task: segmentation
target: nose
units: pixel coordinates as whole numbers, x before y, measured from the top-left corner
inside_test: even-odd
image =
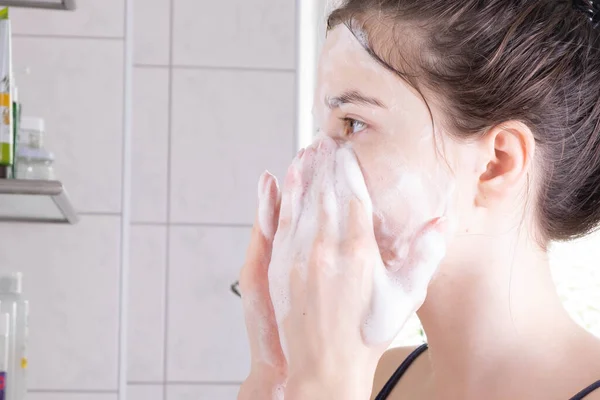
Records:
[[[311,146],[315,149],[322,149],[328,151],[334,151],[342,145],[342,143],[340,139],[333,136],[322,133],[319,133]]]
[[[327,127],[318,129],[315,137],[315,141],[327,138],[334,141],[339,145],[345,143],[347,139],[344,134],[334,127],[329,129]]]

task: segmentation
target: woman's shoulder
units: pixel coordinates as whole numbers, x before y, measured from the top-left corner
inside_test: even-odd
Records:
[[[374,399],[401,364],[405,360],[417,349],[417,346],[410,346],[408,347],[399,347],[390,349],[386,351],[379,361],[375,375],[373,385],[372,398]],[[406,373],[407,375],[412,375],[416,372],[421,373],[423,369],[421,368],[410,368]],[[390,400],[394,400],[398,397],[393,396]],[[405,382],[409,379],[404,379],[401,381]],[[417,361],[415,361],[415,367],[416,367]]]

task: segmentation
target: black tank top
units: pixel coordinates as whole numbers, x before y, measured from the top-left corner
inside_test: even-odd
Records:
[[[428,349],[427,344],[423,344],[413,351],[402,363],[387,382],[374,400],[386,400],[403,375],[417,358]],[[569,400],[581,400],[591,393],[600,388],[600,380],[599,380],[578,393]]]

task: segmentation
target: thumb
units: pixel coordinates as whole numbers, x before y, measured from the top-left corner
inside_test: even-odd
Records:
[[[268,271],[272,250],[274,233],[277,229],[277,223],[279,216],[280,194],[276,178],[266,171],[261,177],[259,183],[259,205],[255,222],[253,228],[245,262],[241,272],[240,281],[240,289],[251,353],[252,363],[266,363],[270,365],[281,365],[283,358],[281,350],[275,317],[269,292],[268,277]]]
[[[448,229],[448,224],[445,217],[431,220],[417,235],[412,244],[407,263],[396,271],[391,271],[386,268],[383,263],[375,266],[373,278],[373,288],[370,311],[362,327],[363,336],[368,343],[372,344],[389,343],[396,336],[411,314],[421,306],[425,298],[427,288],[446,252],[446,233]]]
[[[440,264],[446,254],[447,242],[446,236],[449,224],[446,217],[440,217],[432,220],[419,232],[413,240],[410,250],[406,266],[401,269],[400,273],[404,275],[402,280],[406,286],[405,287],[407,292],[426,290],[430,282],[437,271]]]

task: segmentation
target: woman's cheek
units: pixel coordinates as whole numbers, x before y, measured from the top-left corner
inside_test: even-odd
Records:
[[[361,160],[361,165],[373,204],[375,234],[383,260],[389,268],[395,269],[404,263],[408,254],[409,245],[413,237],[431,220],[441,216],[445,216],[452,201],[453,191],[453,184],[449,173],[445,173],[441,170],[434,173],[405,166],[388,163],[376,165]]]

